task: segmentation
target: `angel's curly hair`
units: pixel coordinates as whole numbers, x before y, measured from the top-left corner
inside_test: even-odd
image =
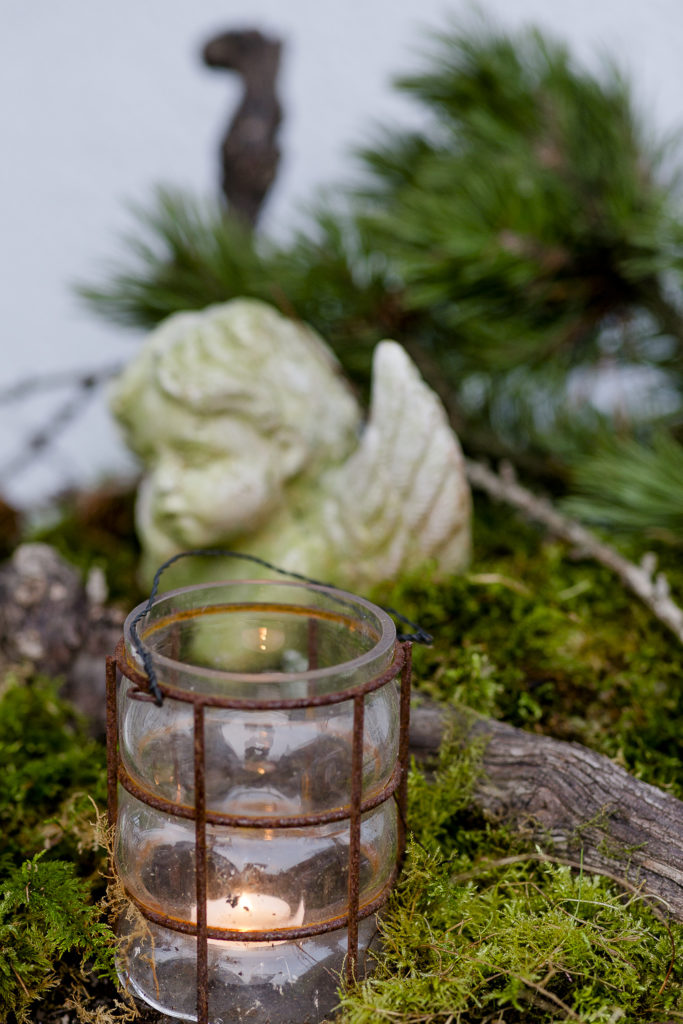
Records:
[[[111,408],[126,430],[130,445],[143,456],[154,451],[154,393],[200,417],[231,413],[246,419],[276,444],[296,444],[307,451],[307,461],[344,458],[353,446],[361,418],[359,407],[332,352],[310,327],[286,318],[270,306],[256,300],[237,299],[196,312],[179,313],[167,319],[152,333],[137,356],[112,387]]]

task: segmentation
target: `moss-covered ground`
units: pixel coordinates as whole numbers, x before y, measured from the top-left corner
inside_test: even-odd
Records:
[[[381,928],[385,948],[374,975],[343,999],[342,1024],[376,1024],[381,1021],[417,1024],[512,1024],[559,1021],[611,1022],[662,1022],[683,1019],[683,965],[677,959],[683,928],[662,922],[639,895],[599,878],[546,859],[503,830],[492,828],[472,814],[469,804],[470,787],[477,770],[476,751],[464,752],[456,745],[443,749],[438,771],[429,780],[414,770],[410,783],[410,818],[414,831],[402,880]]]
[[[683,686],[683,647],[637,598],[623,588],[611,572],[590,561],[575,559],[564,544],[547,540],[543,533],[517,520],[508,509],[480,500],[476,503],[474,557],[470,572],[441,586],[412,581],[374,595],[416,619],[436,637],[432,648],[415,647],[414,656],[418,687],[439,700],[459,702],[510,724],[581,742],[619,761],[630,772],[683,797]],[[680,549],[657,546],[653,548],[674,592],[683,603],[683,560]],[[623,552],[637,562],[646,549],[632,541]]]
[[[663,921],[643,897],[614,883],[556,863],[515,836],[484,821],[470,804],[471,785],[478,771],[478,750],[446,745],[436,771],[413,770],[410,783],[410,826],[414,834],[402,880],[382,925],[384,949],[374,976],[343,998],[342,1024],[457,1024],[508,1024],[563,1021],[654,1024],[683,1020],[683,967],[675,951],[683,947],[683,927]],[[477,501],[474,560],[468,575],[437,585],[414,579],[375,595],[435,633],[434,647],[415,649],[418,688],[442,701],[455,701],[523,727],[579,741],[605,753],[650,782],[683,796],[681,676],[683,649],[610,574],[516,520],[508,510]],[[0,828],[0,1020],[9,1022],[123,1021],[128,1015],[112,980],[113,933],[98,903],[105,894],[106,856],[94,824],[104,808],[104,749],[88,737],[85,724],[58,696],[56,683],[13,671],[0,682]],[[98,529],[73,508],[44,537],[67,553],[77,548],[79,566],[104,565],[114,597],[129,608],[138,598],[132,575],[136,549],[123,511],[114,541],[105,547]],[[683,571],[670,548],[659,552],[675,593],[683,594]]]

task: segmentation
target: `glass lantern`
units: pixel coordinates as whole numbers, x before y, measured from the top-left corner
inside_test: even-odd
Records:
[[[116,653],[107,665],[109,814],[115,829],[114,867],[133,909],[120,920],[122,979],[138,997],[170,1017],[215,1024],[304,1024],[320,1021],[333,1010],[343,974],[351,982],[366,972],[379,909],[389,896],[403,855],[411,645],[397,641],[394,624],[384,611],[359,597],[306,582],[234,581],[183,588],[159,596],[141,618],[144,604],[129,615]],[[162,696],[161,702],[150,693],[150,665]]]

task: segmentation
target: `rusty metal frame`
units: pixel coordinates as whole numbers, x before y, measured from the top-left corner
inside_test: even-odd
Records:
[[[119,754],[117,692],[118,672],[132,683],[124,699],[154,701],[147,689],[148,679],[128,660],[122,636],[113,655],[106,660],[106,698],[108,818],[110,826],[116,825],[119,784],[138,800],[162,812],[195,821],[197,922],[185,922],[152,910],[127,891],[128,896],[146,918],[169,929],[197,937],[197,1024],[208,1024],[208,938],[246,942],[298,939],[348,927],[347,984],[353,984],[357,972],[359,922],[379,910],[386,902],[400,870],[405,851],[407,782],[412,644],[408,641],[396,641],[391,664],[384,672],[356,687],[308,698],[256,701],[207,695],[160,685],[163,698],[193,705],[194,806],[178,804],[152,794],[130,776]],[[275,710],[319,707],[353,700],[351,788],[349,806],[328,812],[292,817],[245,817],[207,811],[204,719],[206,707],[248,710]],[[207,889],[206,824],[256,828],[287,828],[311,826],[348,819],[349,825],[348,913],[316,925],[261,931],[241,931],[208,926],[206,910]],[[362,800],[362,776],[365,696],[392,682],[401,673],[398,758],[389,781],[375,797]],[[396,864],[381,893],[370,903],[360,906],[360,882],[361,826],[363,814],[392,798],[397,802],[398,847]],[[316,618],[309,617],[309,664],[315,665]]]

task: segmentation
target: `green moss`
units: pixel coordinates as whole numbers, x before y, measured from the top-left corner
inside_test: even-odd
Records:
[[[532,850],[523,850],[514,836],[476,820],[468,809],[469,792],[477,771],[477,754],[452,743],[443,749],[438,770],[429,781],[414,769],[410,780],[410,822],[414,829],[404,874],[381,925],[383,947],[374,976],[343,997],[340,1024],[478,1024],[534,1022],[540,1024],[567,1020],[628,1024],[683,1019],[683,966],[674,954],[683,939],[683,928],[659,922],[643,899],[600,878],[550,862]]]
[[[683,970],[673,956],[672,938],[681,947],[683,929],[658,922],[643,899],[608,882],[545,860],[516,836],[487,824],[469,805],[479,768],[477,748],[462,749],[455,741],[446,746],[434,777],[411,773],[409,824],[414,835],[401,884],[382,925],[385,950],[374,977],[345,998],[341,1024],[428,1024],[481,1024],[581,1020],[589,1024],[642,1024],[683,1019]],[[589,561],[572,561],[566,549],[515,518],[508,510],[476,498],[474,559],[469,574],[435,584],[418,577],[374,595],[433,631],[434,646],[414,649],[418,690],[531,729],[583,742],[619,760],[649,781],[683,795],[681,743],[683,649],[612,575]],[[10,909],[0,922],[0,1017],[27,1002],[22,983],[43,1008],[66,1006],[84,964],[93,963],[112,938],[105,930],[91,945],[65,926],[86,929],[103,884],[104,851],[93,846],[91,798],[104,807],[105,763],[103,747],[87,738],[82,723],[48,680],[7,679],[0,691],[0,761],[6,766],[0,791],[1,881]],[[25,871],[45,887],[46,904],[41,910],[36,897],[20,903]],[[671,551],[661,550],[665,568],[676,593],[683,593],[683,572]],[[138,597],[132,573],[119,575],[118,594],[129,608]],[[108,559],[91,542],[81,552],[84,568],[100,557],[111,580]],[[135,550],[120,539],[119,564],[135,565]],[[68,544],[77,545],[77,519],[66,516]],[[36,950],[37,934],[51,934],[56,939]],[[643,554],[634,538],[627,553],[636,560]],[[114,1005],[114,986],[99,1005]]]
[[[437,699],[460,703],[509,723],[585,744],[620,760],[628,770],[658,785],[683,795],[683,752],[680,744],[683,701],[680,679],[683,672],[683,649],[654,617],[610,572],[594,563],[569,559],[565,545],[551,542],[510,515],[509,511],[477,498],[475,514],[475,548],[471,573],[437,585],[417,578],[374,595],[420,622],[436,637],[432,648],[415,648],[416,686]],[[672,561],[670,576],[673,586],[683,592],[680,570]]]
[[[106,800],[105,752],[102,745],[88,738],[83,722],[68,703],[59,697],[57,683],[39,676],[28,680],[16,676],[7,677],[0,691],[0,762],[3,766],[3,783],[0,789],[0,827],[3,837],[0,869],[6,869],[37,850],[49,849],[51,857],[78,858],[83,864],[82,836],[88,829],[87,822],[95,817],[93,801],[104,807]],[[96,861],[92,858],[89,869],[95,870]]]
[[[46,861],[39,854],[8,872],[3,881],[0,903],[0,1020],[7,1020],[10,1013],[18,1021],[28,1020],[27,1009],[61,981],[66,981],[70,972],[79,967],[114,980],[115,976],[113,935],[108,925],[100,919],[100,911],[90,903],[90,884],[78,877],[75,864],[58,860]]]
[[[84,725],[69,705],[58,697],[56,682],[40,678],[25,678],[15,675],[5,679],[0,690],[0,762],[3,766],[3,783],[0,789],[0,828],[3,837],[0,858],[0,1021],[28,1021],[28,1011],[38,1000],[42,1007],[64,1007],[68,994],[81,985],[84,972],[114,981],[114,935],[95,902],[104,893],[104,880],[100,873],[106,864],[105,853],[96,841],[93,823],[105,798],[104,748],[86,736]]]

